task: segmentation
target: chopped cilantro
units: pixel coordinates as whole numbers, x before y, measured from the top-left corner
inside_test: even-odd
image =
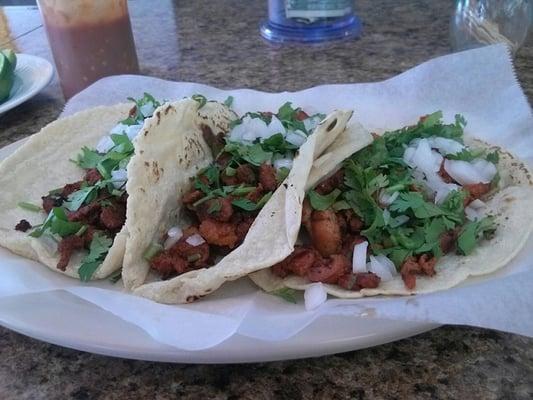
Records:
[[[220,201],[217,200],[212,202],[207,211],[210,214],[217,213],[221,210],[222,206],[220,202]]]
[[[296,296],[296,290],[289,288],[282,288],[269,292],[272,295],[279,297],[288,302],[295,304],[297,303]]]
[[[97,186],[87,186],[75,192],[74,192],[68,196],[68,201],[64,202],[63,204],[68,210],[72,211],[76,211],[80,208],[82,204],[92,202],[96,198],[97,194]]]
[[[309,191],[308,195],[311,205],[313,209],[322,211],[328,209],[334,204],[341,193],[340,189],[335,189],[330,193],[326,195],[322,195],[313,190]]]
[[[276,173],[276,179],[278,183],[280,183],[284,181],[289,174],[290,173],[290,169],[286,167],[282,167],[278,169]]]
[[[37,212],[42,211],[42,209],[41,207],[31,203],[27,202],[20,202],[16,205],[19,207],[28,211]]]
[[[89,253],[84,257],[78,270],[78,274],[81,281],[89,281],[92,277],[94,273],[102,263],[110,248],[113,242],[112,239],[99,232],[95,232],[90,244]]]
[[[230,108],[232,106],[234,99],[234,97],[232,96],[228,96],[224,102],[225,105]]]
[[[422,195],[417,192],[409,192],[405,193],[400,193],[399,197],[390,205],[391,211],[405,212],[410,208],[416,217],[422,219],[429,218],[444,214],[444,212],[435,204],[425,201]]]
[[[469,222],[464,226],[459,235],[457,241],[458,250],[464,255],[469,255],[473,250],[480,239],[489,235],[495,231],[496,227],[494,222],[494,218],[489,216],[473,222]]]
[[[198,109],[201,109],[207,102],[207,98],[204,96],[200,94],[195,94],[191,96],[191,98],[199,103],[199,105]]]
[[[246,211],[253,211],[257,209],[257,204],[245,198],[240,198],[232,201],[232,205],[233,205]]]
[[[83,225],[81,222],[73,222],[69,221],[66,214],[64,209],[60,207],[56,207],[51,210],[46,219],[41,226],[31,232],[29,236],[37,238],[42,236],[45,232],[49,232],[64,237],[75,234],[80,230]]]

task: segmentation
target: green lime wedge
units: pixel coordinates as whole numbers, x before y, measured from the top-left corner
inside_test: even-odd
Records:
[[[12,49],[5,49],[1,51],[8,60],[11,65],[12,69],[12,71],[14,71],[16,67],[17,61],[16,55]]]
[[[4,54],[0,52],[0,102],[2,102],[8,98],[14,81],[14,76],[11,64],[8,59]]]

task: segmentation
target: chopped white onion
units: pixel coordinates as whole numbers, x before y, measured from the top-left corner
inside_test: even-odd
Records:
[[[385,206],[388,206],[394,202],[400,193],[397,191],[391,194],[388,194],[385,190],[381,190],[379,196],[379,203]]]
[[[134,124],[136,125],[132,125],[128,126],[125,132],[129,139],[132,140],[136,137],[142,128],[144,126],[141,124]]]
[[[318,117],[317,116],[313,117],[307,118],[303,120],[303,125],[304,123],[305,128],[309,133],[313,131],[320,122],[322,120]]]
[[[497,172],[496,167],[491,163],[485,160],[477,159],[470,162],[459,160],[450,160],[446,159],[444,162],[444,168],[449,175],[456,181],[462,185],[476,184],[481,183],[489,183],[494,177]]]
[[[112,183],[114,187],[118,189],[124,186],[124,184],[127,180],[127,173],[126,169],[117,169],[119,170],[115,170],[111,171]]]
[[[187,243],[192,246],[198,246],[204,243],[205,243],[205,241],[203,237],[198,234],[193,234],[186,239],[186,243]]]
[[[412,164],[412,159],[416,150],[416,147],[407,147],[404,152],[403,156],[403,160],[407,165],[411,166]]]
[[[474,199],[468,206],[476,210],[480,210],[486,208],[486,203],[485,203],[479,199]]]
[[[414,153],[412,157],[410,166],[418,169],[427,174],[438,171],[442,162],[443,158],[438,152],[432,150],[427,139],[421,139],[418,144]]]
[[[304,293],[305,307],[307,311],[313,310],[317,308],[324,303],[327,299],[327,293],[323,286],[323,284],[319,282],[311,284],[309,287],[307,287]]]
[[[271,122],[267,125],[267,129],[265,130],[261,136],[261,138],[265,139],[279,133],[285,135],[286,130],[285,128],[279,119],[274,115],[271,118]]]
[[[179,241],[180,237],[174,237],[168,236],[163,245],[164,250],[167,250],[174,246],[178,241]]]
[[[300,147],[307,140],[307,136],[302,132],[298,130],[296,131],[292,131],[288,132],[285,138],[286,141],[298,147]]]
[[[354,246],[352,262],[352,269],[353,273],[367,272],[366,262],[368,242],[364,240],[364,242],[357,244]]]
[[[432,148],[436,148],[439,152],[439,153],[443,155],[454,154],[460,153],[465,147],[464,145],[454,140],[446,138],[440,137],[430,137],[429,141]]]
[[[127,130],[128,126],[128,125],[120,123],[116,125],[111,129],[110,134],[122,134]]]
[[[472,207],[470,205],[466,207],[465,208],[464,210],[466,218],[471,221],[475,221],[480,219],[484,216],[481,210],[476,209]]]
[[[293,160],[288,158],[282,158],[280,159],[274,160],[273,164],[276,170],[280,170],[278,169],[283,168],[291,169],[293,164]]]
[[[394,264],[388,258],[384,256],[379,257],[370,255],[369,271],[381,277],[381,281],[385,282],[389,281],[393,279],[393,275],[389,263],[391,263],[394,268]]]
[[[147,118],[152,116],[155,109],[154,105],[152,102],[148,102],[140,107],[140,110],[139,110],[144,117]]]
[[[115,145],[111,138],[112,137],[107,136],[103,137],[102,137],[96,146],[96,149],[98,153],[102,153],[102,154],[106,153]]]
[[[178,239],[182,237],[183,236],[183,232],[181,228],[177,226],[174,226],[170,228],[167,233],[167,236],[172,237],[178,237]]]

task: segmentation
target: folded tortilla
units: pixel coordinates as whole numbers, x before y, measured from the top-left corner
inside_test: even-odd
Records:
[[[56,268],[59,258],[56,242],[45,237],[37,238],[30,237],[27,232],[15,231],[15,225],[22,219],[26,219],[33,226],[42,223],[46,217],[45,212],[32,212],[16,206],[20,202],[28,202],[38,205],[42,203],[41,196],[45,196],[49,191],[82,179],[85,171],[72,162],[83,146],[94,148],[100,139],[104,136],[121,120],[127,117],[132,104],[120,104],[113,106],[97,107],[54,121],[33,136],[0,164],[0,245],[19,255],[42,263],[54,271],[73,277],[78,278],[78,269],[86,251],[76,251],[64,272]],[[91,279],[102,279],[121,267],[124,252],[126,235],[124,228],[117,234],[106,258]]]
[[[213,266],[188,272],[168,280],[153,280],[149,264],[143,257],[144,252],[153,242],[158,242],[171,226],[188,226],[182,215],[182,196],[191,188],[191,178],[214,159],[202,135],[202,124],[211,123],[213,134],[229,132],[229,121],[215,104],[208,103],[199,110],[197,101],[184,100],[160,107],[161,118],[150,123],[144,134],[139,136],[135,144],[136,150],[128,168],[127,190],[129,194],[126,225],[128,233],[123,272],[124,286],[135,294],[164,303],[183,303],[193,301],[214,291],[227,281],[235,280],[255,271],[269,267],[282,260],[293,251],[300,226],[305,185],[314,160],[340,136],[349,134],[356,137],[353,146],[357,149],[368,145],[372,139],[370,134],[357,124],[351,124],[352,132],[347,134],[346,126],[352,112],[336,111],[325,118],[300,148],[289,174],[257,216],[243,243]]]
[[[333,284],[322,284],[327,293],[340,298],[356,298],[379,295],[406,295],[433,292],[450,288],[462,282],[471,276],[477,276],[491,273],[503,267],[512,260],[525,244],[533,228],[533,208],[530,203],[533,196],[533,183],[531,171],[513,155],[502,149],[472,138],[465,137],[465,144],[477,148],[484,148],[490,151],[498,150],[500,156],[498,166],[500,180],[498,189],[490,193],[483,200],[487,207],[484,213],[494,215],[497,228],[493,239],[481,241],[473,252],[467,256],[448,254],[439,259],[435,267],[436,275],[432,277],[417,275],[415,290],[406,289],[400,274],[396,275],[391,281],[381,282],[378,288],[355,291],[347,290]],[[273,274],[269,268],[250,275],[251,279],[265,291],[270,292],[283,288],[304,290],[313,284],[305,278],[293,275],[285,278],[281,278]],[[337,167],[349,155],[356,152],[347,153],[340,145],[336,144],[316,161],[307,187],[311,188]],[[327,166],[321,172],[317,165]]]

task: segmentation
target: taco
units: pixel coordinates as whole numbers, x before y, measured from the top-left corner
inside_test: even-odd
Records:
[[[299,230],[304,188],[313,160],[320,154],[341,134],[357,132],[359,149],[371,142],[371,136],[354,122],[349,130],[345,129],[352,112],[336,111],[328,116],[310,115],[286,102],[277,112],[250,112],[218,124],[217,131],[207,128],[197,114],[213,102],[183,100],[162,107],[160,121],[136,141],[136,154],[129,165],[127,190],[130,195],[127,213],[128,238],[122,276],[125,286],[136,294],[164,303],[186,303],[213,292],[224,283],[277,263],[291,253]]]
[[[132,141],[142,130],[145,119],[149,118],[159,104],[152,96],[145,93],[144,97],[129,104],[93,108],[52,122],[32,137],[0,165],[0,185],[3,189],[0,195],[0,245],[19,255],[41,262],[53,270],[83,280],[104,278],[121,267],[126,241],[124,226],[126,212],[127,194],[125,190],[126,166],[134,151]]]
[[[346,158],[337,151],[327,153],[330,167],[337,160],[336,168],[313,169],[303,207],[303,239],[292,254],[271,268],[254,273],[250,277],[259,286],[268,292],[283,293],[284,288],[308,290],[309,298],[325,300],[327,293],[344,299],[378,295],[403,295],[432,292],[449,288],[472,276],[490,273],[506,265],[524,245],[532,229],[533,215],[531,200],[533,193],[531,174],[525,165],[503,149],[464,136],[465,120],[458,115],[454,124],[443,124],[441,111],[424,117],[415,125],[375,137],[371,145]]]

